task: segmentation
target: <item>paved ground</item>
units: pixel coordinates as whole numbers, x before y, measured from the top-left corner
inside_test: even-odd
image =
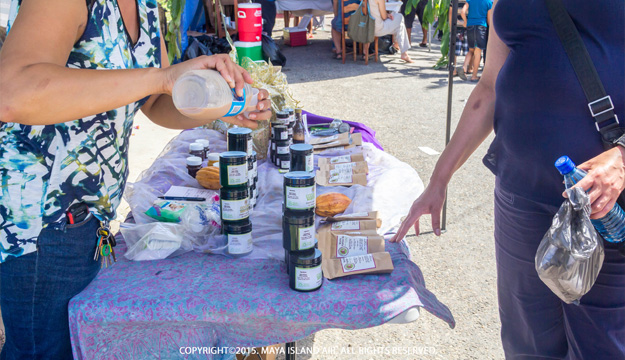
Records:
[[[334,348],[363,355],[302,355],[298,359],[503,359],[499,337],[492,219],[494,178],[480,162],[490,140],[488,140],[456,175],[449,186],[448,229],[439,239],[430,233],[429,217],[424,219],[422,229],[429,232],[418,237],[413,234],[407,238],[416,262],[423,272],[429,289],[450,308],[457,322],[456,329],[450,329],[445,323],[426,312],[414,323],[403,325],[388,325],[359,331],[325,330],[300,341],[298,345],[312,347],[316,352]],[[383,55],[380,63],[365,64],[361,59],[355,64],[350,57],[345,65],[331,58],[329,32],[319,30],[308,46],[296,48],[282,47],[288,61],[284,69],[296,97],[303,102],[307,110],[317,114],[362,122],[377,131],[377,136],[387,151],[415,168],[427,184],[437,158],[420,151],[417,147],[426,146],[441,152],[444,146],[447,87],[447,72],[431,69],[440,55],[437,41],[431,51],[417,47],[409,52],[416,64],[403,64],[397,55]],[[168,140],[178,132],[159,128],[140,115],[130,149],[131,182],[153,161]],[[454,126],[473,87],[471,83],[457,82],[454,88],[452,120]],[[389,350],[409,353],[395,356],[375,352],[381,350]],[[126,204],[118,210],[122,219],[129,210]],[[413,45],[420,41],[420,29],[415,29]],[[280,19],[275,29],[283,28]],[[276,30],[274,38],[280,35]]]

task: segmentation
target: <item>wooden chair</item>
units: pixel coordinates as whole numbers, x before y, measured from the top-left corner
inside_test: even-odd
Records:
[[[344,64],[346,60],[346,55],[348,54],[346,50],[345,41],[347,36],[347,32],[346,27],[348,27],[349,23],[350,16],[345,17],[346,13],[352,12],[357,10],[360,4],[353,4],[345,5],[345,0],[340,0],[340,4],[342,11],[341,15],[343,16],[343,27],[341,33],[342,57],[342,63]],[[357,62],[358,49],[360,44],[361,50],[361,51],[365,58],[365,64],[368,65],[369,57],[373,55],[375,56],[375,61],[378,62],[378,39],[376,36],[374,39],[374,54],[368,54],[370,43],[365,44],[361,44],[354,41],[353,50],[354,61]],[[368,14],[367,7],[367,0],[363,0],[363,12],[366,16]]]

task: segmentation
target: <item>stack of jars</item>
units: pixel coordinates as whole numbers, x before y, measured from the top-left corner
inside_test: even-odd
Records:
[[[223,232],[227,239],[227,252],[231,255],[236,257],[243,256],[250,254],[253,249],[252,234],[252,225],[249,218],[250,210],[250,206],[248,180],[248,170],[247,153],[240,151],[227,151],[220,154],[219,164],[220,170],[220,206]]]
[[[295,117],[294,110],[290,109],[283,109],[285,110],[276,112],[276,120],[271,125],[270,156],[271,161],[281,170],[288,171],[290,167],[290,158],[289,147],[292,143],[293,126],[295,122]]]
[[[256,204],[259,191],[257,183],[258,182],[257,161],[257,154],[253,149],[252,130],[248,128],[233,128],[228,130],[227,137],[227,147],[228,151],[238,151],[246,153],[246,157],[248,180],[247,182],[250,207],[251,210]]]

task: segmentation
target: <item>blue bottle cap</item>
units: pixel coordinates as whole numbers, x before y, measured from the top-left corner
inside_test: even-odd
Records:
[[[575,169],[576,167],[575,163],[567,156],[562,156],[556,160],[555,165],[555,166],[562,175],[565,175],[569,173]]]

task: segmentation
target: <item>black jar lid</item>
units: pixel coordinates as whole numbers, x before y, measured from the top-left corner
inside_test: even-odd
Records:
[[[247,155],[245,152],[239,151],[226,151],[228,152],[224,152],[220,153],[220,158],[219,163],[222,164],[244,164],[247,160]]]
[[[315,182],[315,175],[313,172],[297,171],[292,171],[284,175],[284,186],[314,186]]]
[[[301,143],[299,144],[294,144],[290,146],[290,150],[293,155],[308,155],[313,153],[313,146],[309,144]]]
[[[290,160],[291,157],[290,153],[278,154],[276,152],[276,158],[279,158],[281,160]]]
[[[283,222],[287,224],[294,225],[308,225],[314,223],[315,215],[314,211],[304,211],[297,214],[293,212],[289,211],[285,211],[283,217]]]
[[[244,136],[248,136],[251,135],[252,131],[252,130],[248,128],[244,128],[238,127],[240,128],[232,128],[228,130],[228,135]]]
[[[300,252],[290,252],[289,257],[289,261],[291,265],[298,266],[317,266],[321,264],[322,260],[322,255],[321,251],[315,248],[309,250]]]
[[[290,116],[289,112],[287,111],[277,111],[276,114],[276,118],[280,118],[282,119],[289,118]]]
[[[221,199],[226,200],[242,200],[249,197],[247,182],[235,188],[230,188],[222,187],[220,190],[220,195]]]
[[[250,233],[252,230],[252,224],[249,220],[249,218],[244,219],[238,222],[224,222],[223,227],[224,225],[224,232],[231,234],[243,234]]]

